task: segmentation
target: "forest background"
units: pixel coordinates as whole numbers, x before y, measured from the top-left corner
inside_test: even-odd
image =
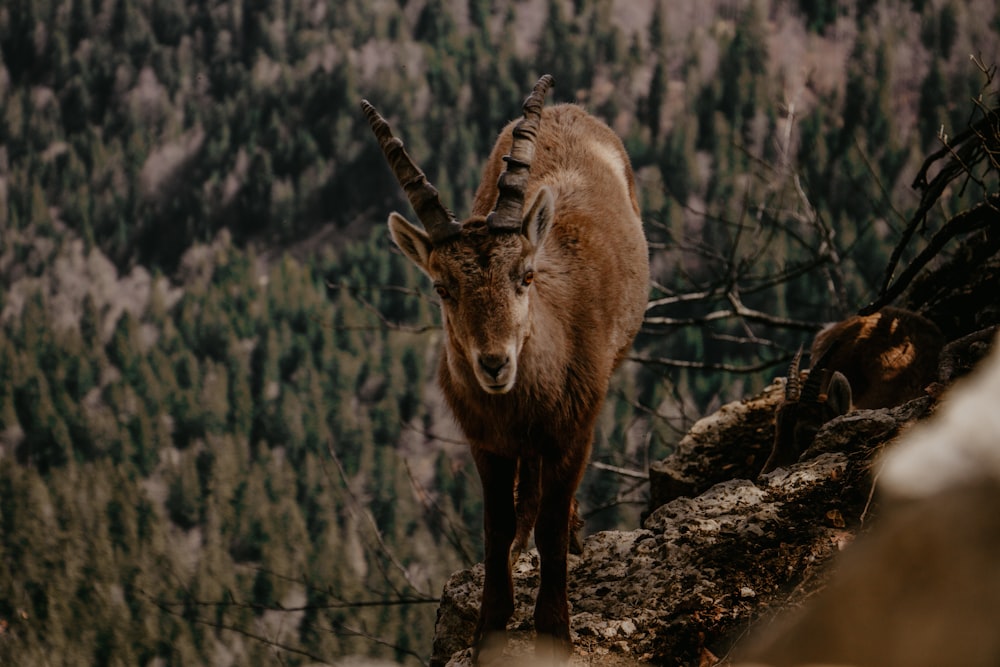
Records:
[[[432,381],[440,335],[433,292],[389,244],[384,222],[389,210],[410,212],[357,107],[363,96],[379,107],[460,218],[495,137],[541,72],[555,75],[555,100],[579,102],[619,132],[633,160],[651,247],[654,280],[646,326],[608,399],[581,495],[588,531],[636,525],[643,503],[645,466],[666,453],[697,416],[763,386],[822,322],[851,314],[878,294],[887,262],[918,196],[909,187],[924,156],[969,124],[997,53],[1000,9],[989,0],[572,0],[6,0],[0,7],[0,623],[0,663],[16,665],[297,665],[363,655],[416,664],[428,656],[437,596],[448,574],[481,558],[479,487],[471,461]],[[923,233],[984,196],[972,178],[940,200]]]

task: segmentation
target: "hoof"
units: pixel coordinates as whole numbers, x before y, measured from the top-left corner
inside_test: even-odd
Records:
[[[501,660],[507,645],[507,637],[505,632],[490,632],[476,642],[472,652],[472,664],[481,667],[489,667],[503,664]]]
[[[539,634],[536,639],[535,648],[535,652],[536,660],[543,664],[550,665],[558,665],[568,663],[573,652],[573,646],[571,640],[567,638],[560,638],[549,635]]]

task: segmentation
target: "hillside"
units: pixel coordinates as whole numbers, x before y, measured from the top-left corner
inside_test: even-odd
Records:
[[[439,330],[434,295],[390,246],[383,225],[389,210],[409,210],[356,106],[362,96],[378,104],[456,213],[464,213],[493,140],[540,72],[556,76],[555,101],[577,101],[610,124],[625,140],[639,180],[654,272],[647,323],[607,402],[580,497],[589,531],[636,527],[648,497],[648,464],[669,454],[697,417],[764,388],[820,323],[853,312],[878,297],[894,248],[904,269],[948,219],[996,191],[995,171],[979,170],[942,192],[910,241],[900,242],[919,200],[910,187],[925,156],[975,119],[993,65],[968,55],[997,53],[1000,14],[992,3],[931,0],[861,2],[548,0],[287,0],[9,0],[0,7],[0,519],[0,660],[3,664],[294,665],[364,654],[410,664],[428,661],[439,593],[451,573],[474,564],[481,556],[479,487],[468,454],[433,385]]]

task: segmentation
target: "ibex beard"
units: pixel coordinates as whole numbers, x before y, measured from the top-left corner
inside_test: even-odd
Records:
[[[440,299],[445,339],[438,374],[446,400],[470,444],[484,492],[485,573],[481,606],[473,640],[473,657],[481,664],[501,654],[514,605],[511,562],[533,526],[542,568],[534,616],[536,630],[558,659],[572,652],[567,594],[567,551],[575,515],[574,496],[589,458],[595,424],[612,374],[625,355],[643,320],[649,281],[648,255],[630,162],[619,138],[603,123],[573,104],[542,108],[552,77],[545,75],[523,105],[524,117],[503,129],[487,163],[468,219],[459,224],[370,103],[361,103],[388,162],[422,223],[422,229],[395,212],[388,219],[392,238],[401,251],[429,277]]]

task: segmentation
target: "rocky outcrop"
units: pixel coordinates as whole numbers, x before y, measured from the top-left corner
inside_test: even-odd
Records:
[[[650,512],[640,530],[600,532],[587,538],[581,557],[570,557],[571,626],[576,647],[574,659],[582,664],[712,664],[727,652],[757,618],[808,599],[826,581],[826,564],[858,531],[872,487],[868,464],[872,452],[928,407],[930,399],[921,399],[896,409],[857,412],[826,425],[816,438],[816,451],[831,450],[755,480],[755,472],[770,446],[771,429],[766,418],[782,388],[777,383],[753,399],[729,405],[694,426],[677,453],[658,467],[663,485],[654,492],[664,503]],[[471,665],[470,644],[479,603],[482,567],[456,573],[446,585],[438,617],[432,665]],[[513,661],[532,654],[532,611],[538,584],[537,552],[524,553],[515,568],[516,610],[509,626],[512,635],[508,651]],[[730,471],[731,478],[719,481],[719,469]]]

